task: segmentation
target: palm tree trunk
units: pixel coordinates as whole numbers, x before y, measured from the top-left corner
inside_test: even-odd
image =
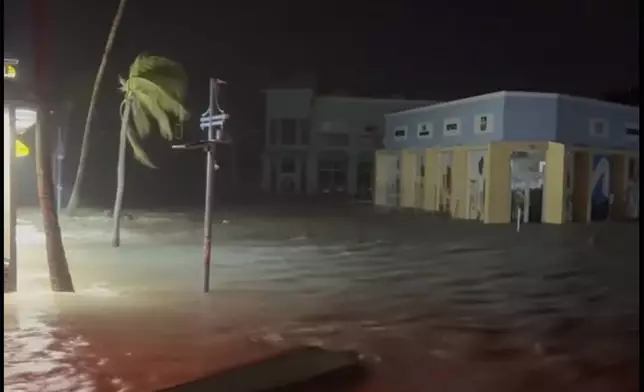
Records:
[[[75,292],[65,253],[57,212],[54,206],[52,172],[52,157],[49,140],[49,133],[44,129],[45,117],[45,110],[41,108],[38,112],[38,119],[36,127],[36,160],[37,182],[39,202],[43,218],[43,222],[46,241],[47,258],[51,287],[53,291],[62,292]]]
[[[81,148],[78,168],[72,191],[66,211],[69,215],[73,214],[78,205],[80,196],[80,188],[83,178],[89,151],[89,137],[91,130],[91,123],[94,115],[96,103],[100,86],[104,73],[109,55],[111,51],[115,38],[116,32],[120,24],[124,11],[127,0],[120,0],[108,37],[101,62],[97,74],[94,84],[85,125]]]
[[[49,47],[47,40],[48,34],[47,24],[48,20],[46,0],[35,0],[31,3],[33,12],[35,45],[35,84],[40,105],[37,112],[36,135],[36,167],[38,194],[41,211],[43,215],[43,223],[46,241],[46,252],[52,290],[57,291],[73,292],[74,289],[65,254],[57,213],[54,207],[52,172],[52,155],[49,140],[50,133],[46,132],[47,111],[44,103],[49,95],[47,80],[47,67],[46,62],[49,57],[47,52]]]
[[[126,100],[121,119],[122,123],[121,124],[119,144],[119,150],[117,174],[117,188],[114,207],[113,210],[113,237],[112,244],[115,248],[120,246],[120,228],[121,214],[123,201],[125,181],[126,150],[128,125],[131,109],[131,104],[129,100]]]

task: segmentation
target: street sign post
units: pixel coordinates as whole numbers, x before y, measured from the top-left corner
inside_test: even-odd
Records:
[[[215,160],[215,150],[217,144],[225,144],[231,141],[223,137],[223,131],[224,123],[230,117],[219,107],[218,100],[219,84],[226,84],[222,80],[210,78],[209,91],[209,108],[200,118],[200,128],[207,131],[208,139],[173,146],[174,149],[203,149],[207,153],[206,164],[206,180],[205,199],[204,222],[204,274],[203,289],[205,293],[210,291],[211,248],[212,246],[212,210],[214,178],[214,174],[218,167]]]

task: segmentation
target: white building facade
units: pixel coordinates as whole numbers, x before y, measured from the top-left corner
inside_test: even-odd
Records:
[[[339,96],[317,96],[312,89],[273,89],[265,91],[265,145],[262,161],[262,190],[268,193],[294,195],[344,195],[370,200],[373,183],[374,151],[382,146],[385,124],[385,114],[427,105],[435,102],[400,99],[382,99]]]

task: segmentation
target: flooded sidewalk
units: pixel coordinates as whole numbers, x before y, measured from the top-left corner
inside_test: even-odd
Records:
[[[232,211],[218,216],[213,248],[212,293],[201,294],[201,224],[196,214],[140,213],[125,224],[122,247],[116,250],[109,245],[109,220],[80,218],[62,222],[68,256],[78,294],[47,294],[47,273],[39,226],[26,215],[18,231],[28,232],[20,243],[20,294],[5,295],[5,391],[152,391],[196,378],[299,345],[358,351],[372,371],[365,384],[351,390],[368,391],[635,391],[639,382],[639,230],[636,224],[567,227],[527,226],[519,233],[506,226],[487,226],[420,215],[376,214],[364,209],[304,214],[265,213]]]

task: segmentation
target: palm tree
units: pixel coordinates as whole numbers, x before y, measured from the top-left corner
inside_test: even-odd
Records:
[[[78,205],[80,196],[80,189],[82,182],[89,150],[89,137],[91,130],[91,123],[94,116],[96,103],[100,86],[104,73],[109,55],[111,51],[120,22],[122,18],[127,0],[120,0],[120,2],[113,20],[107,40],[101,62],[94,83],[86,119],[77,172],[72,191],[67,208],[67,214],[73,214]]]
[[[48,120],[44,114],[45,110],[41,108],[38,112],[38,120],[36,126],[36,162],[38,197],[42,214],[46,241],[47,257],[52,291],[63,292],[75,292],[67,261],[57,214],[54,201],[52,168],[51,149],[51,138],[52,132],[48,132],[49,129],[44,129]]]
[[[138,56],[130,67],[127,80],[119,77],[120,89],[124,96],[120,109],[121,119],[117,176],[117,188],[113,213],[113,239],[112,243],[114,247],[120,246],[120,222],[125,182],[125,169],[126,145],[129,144],[132,148],[134,156],[141,163],[151,168],[156,168],[140,145],[138,141],[150,135],[152,125],[151,120],[157,123],[160,136],[167,140],[172,140],[175,128],[170,118],[175,117],[182,122],[187,118],[188,114],[182,103],[184,97],[187,78],[182,68],[178,63],[163,57],[142,54]]]
[[[46,241],[47,259],[49,268],[52,291],[60,291],[73,292],[74,289],[64,249],[57,213],[54,207],[52,175],[51,145],[49,142],[51,133],[44,129],[48,119],[46,115],[47,111],[46,98],[49,92],[47,88],[47,73],[48,45],[47,38],[48,34],[47,17],[48,8],[46,0],[33,0],[31,4],[33,13],[35,45],[35,85],[40,103],[37,113],[36,132],[36,161],[38,196],[43,217],[43,222]]]

